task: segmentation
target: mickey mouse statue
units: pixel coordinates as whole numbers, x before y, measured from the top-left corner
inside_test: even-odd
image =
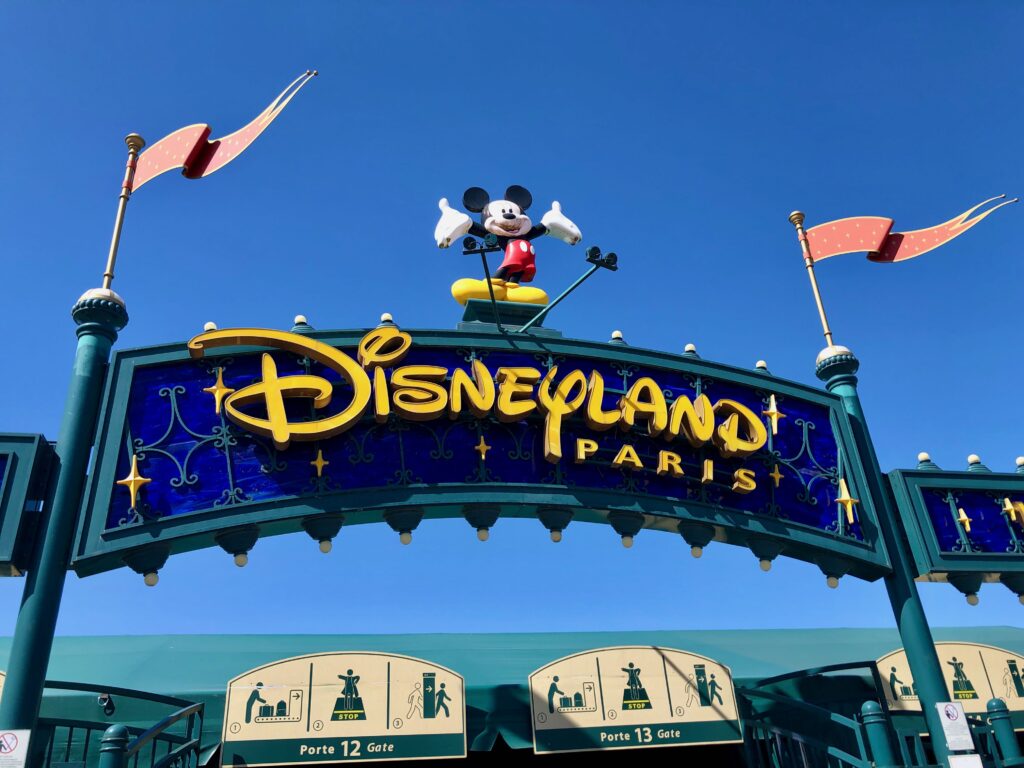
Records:
[[[441,216],[435,228],[434,238],[439,248],[447,248],[458,238],[468,233],[481,238],[493,233],[505,253],[504,259],[491,281],[495,300],[544,304],[549,301],[546,292],[538,288],[522,286],[521,283],[531,282],[536,272],[534,247],[531,241],[542,235],[550,235],[571,245],[579,243],[583,237],[577,226],[562,213],[560,204],[556,201],[536,226],[524,212],[532,205],[532,194],[522,186],[514,185],[507,188],[504,199],[492,200],[484,189],[477,187],[468,188],[463,195],[463,205],[469,211],[480,214],[480,222],[473,221],[469,215],[451,208],[446,197],[439,201]],[[470,299],[489,299],[490,293],[486,280],[463,278],[452,284],[452,295],[463,306]]]

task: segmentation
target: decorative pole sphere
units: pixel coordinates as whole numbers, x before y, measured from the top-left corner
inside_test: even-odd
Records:
[[[381,314],[380,319],[380,323],[393,323],[393,317],[391,313],[386,312]]]
[[[217,324],[212,321],[207,321],[203,327],[204,332],[208,332],[217,330],[218,328]]]
[[[691,546],[690,552],[693,557],[699,559],[702,555],[703,551],[703,547],[699,546]]]
[[[611,334],[611,340],[623,340],[624,336],[621,330],[613,330]]]
[[[321,539],[319,542],[319,548],[320,552],[326,554],[332,551],[332,541],[329,539]]]
[[[839,578],[835,576],[827,576],[826,583],[829,588],[834,589],[838,588],[839,584]]]
[[[768,366],[765,360],[758,360],[755,365],[755,368],[761,370],[767,370]]]
[[[973,606],[977,606],[980,601],[979,596],[975,593],[971,593],[966,596],[966,600],[969,605]]]
[[[309,323],[305,315],[299,314],[294,317],[293,325],[304,325]]]
[[[772,568],[772,564],[771,560],[765,559],[760,559],[759,564],[761,570],[765,572],[769,572]]]
[[[412,540],[412,533],[408,531],[400,532],[400,540],[401,544],[406,545],[410,544]]]
[[[968,464],[980,464],[981,460],[980,456],[976,454],[972,454],[967,457]]]
[[[623,546],[626,548],[632,548],[634,541],[634,537],[631,535],[623,535],[621,538]]]
[[[931,461],[930,455],[926,452],[920,452],[918,455],[918,461],[922,463]]]
[[[145,585],[151,587],[156,586],[159,580],[159,575],[155,572],[147,572],[144,577],[144,581]]]
[[[489,528],[478,528],[477,531],[477,537],[479,541],[484,542],[489,539]]]
[[[248,562],[248,557],[247,553],[242,552],[234,555],[234,562],[236,566],[240,567],[244,567]]]
[[[562,541],[562,531],[558,530],[551,530],[550,537],[552,542],[557,543]]]

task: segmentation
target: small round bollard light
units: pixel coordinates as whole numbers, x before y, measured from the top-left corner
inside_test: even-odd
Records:
[[[1024,468],[1024,456],[1020,456],[1016,457],[1015,462],[1016,467],[1020,468]]]
[[[696,353],[697,351],[696,345],[692,343],[687,343],[684,348],[684,352],[689,353]]]
[[[332,551],[332,541],[329,539],[323,539],[319,541],[319,548],[320,552],[326,554]]]
[[[212,321],[207,321],[203,327],[204,332],[209,332],[214,331],[218,329],[218,327],[216,323]]]
[[[981,459],[979,455],[975,454],[970,454],[967,458],[967,462],[972,465],[981,463]]]
[[[626,548],[632,548],[634,541],[634,537],[631,535],[624,535],[621,537],[622,545]]]
[[[757,361],[755,365],[755,369],[767,371],[768,367],[766,361],[762,359]]]
[[[831,576],[827,576],[826,583],[829,589],[834,589],[838,588],[839,584],[839,577],[830,575]]]
[[[919,462],[927,462],[931,461],[930,453],[925,452],[920,452],[917,457]]]
[[[388,312],[383,312],[380,317],[380,322],[383,324],[389,324],[394,322],[392,314]]]
[[[412,533],[408,531],[403,531],[405,532],[401,532],[399,537],[401,544],[406,545],[410,544],[412,540]]]
[[[550,530],[550,537],[552,542],[557,543],[562,542],[562,531],[558,530]]]
[[[969,605],[973,606],[977,606],[980,601],[979,596],[975,593],[971,593],[966,595],[966,600]]]
[[[770,559],[761,558],[759,562],[760,569],[765,572],[769,572],[772,567],[772,563]]]
[[[144,581],[145,585],[151,587],[156,586],[159,580],[159,575],[155,572],[149,572],[144,575]]]
[[[295,316],[293,321],[294,325],[304,325],[308,324],[307,316],[300,314]]]
[[[243,553],[236,553],[234,556],[234,561],[235,565],[239,567],[243,567],[247,565],[248,561],[248,557],[247,553],[241,552]]]
[[[703,553],[703,547],[699,546],[691,546],[690,552],[693,558],[700,558]]]
[[[477,537],[479,541],[484,542],[489,539],[489,528],[478,528],[477,531]]]

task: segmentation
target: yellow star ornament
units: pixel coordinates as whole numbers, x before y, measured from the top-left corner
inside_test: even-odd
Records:
[[[855,505],[859,503],[859,500],[851,497],[847,484],[844,478],[839,479],[839,487],[840,493],[835,502],[844,509],[848,524],[852,525],[855,521],[854,512]]]
[[[130,492],[131,498],[131,509],[135,510],[137,503],[138,491],[152,480],[141,475],[138,470],[138,457],[133,454],[132,459],[130,473],[123,479],[116,481],[116,484],[126,486]]]
[[[223,367],[217,367],[217,378],[214,385],[203,389],[203,391],[213,395],[215,399],[215,413],[220,414],[223,401],[226,396],[236,391],[235,389],[227,387],[224,383],[223,378]]]

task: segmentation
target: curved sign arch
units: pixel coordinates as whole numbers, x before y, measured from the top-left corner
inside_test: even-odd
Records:
[[[325,545],[343,525],[385,522],[407,539],[423,518],[463,517],[483,532],[500,517],[537,517],[557,538],[571,520],[609,523],[628,545],[643,528],[680,533],[697,553],[712,540],[747,546],[765,565],[780,554],[816,563],[828,577],[878,578],[889,570],[847,415],[834,395],[772,376],[765,370],[746,371],[697,358],[631,348],[624,344],[568,340],[547,329],[542,335],[497,334],[470,322],[453,331],[401,331],[391,323],[368,331],[288,332],[264,329],[209,331],[184,344],[117,352],[112,362],[73,566],[82,576],[125,565],[152,574],[174,553],[217,544],[242,559],[261,536],[304,530]]]

